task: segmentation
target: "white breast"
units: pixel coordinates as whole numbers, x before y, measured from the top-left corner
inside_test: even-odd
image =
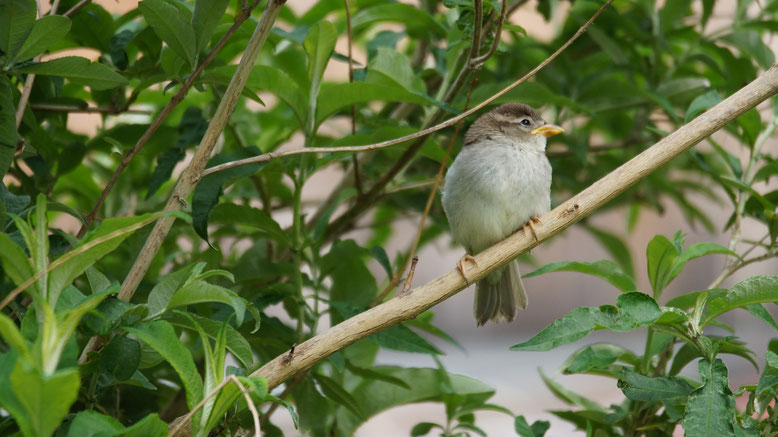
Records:
[[[550,205],[551,168],[542,147],[524,147],[508,141],[492,141],[464,147],[447,172],[442,202],[455,240],[473,253],[477,253],[515,232],[532,216],[539,216],[549,211]]]

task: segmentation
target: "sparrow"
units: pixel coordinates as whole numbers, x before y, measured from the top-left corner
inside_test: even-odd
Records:
[[[552,170],[545,153],[547,137],[563,133],[562,128],[545,122],[535,109],[525,104],[507,103],[494,109],[478,118],[467,131],[462,149],[446,173],[442,197],[442,206],[447,217],[454,240],[465,247],[466,255],[456,264],[467,282],[463,265],[465,261],[475,262],[473,256],[519,230],[529,227],[536,239],[534,224],[541,222],[537,218],[550,210],[550,189]],[[513,260],[476,283],[474,314],[478,327],[488,322],[512,321],[517,316],[517,308],[526,309],[527,296],[522,283],[517,260]]]

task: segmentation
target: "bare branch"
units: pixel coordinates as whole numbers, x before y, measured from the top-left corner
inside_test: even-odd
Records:
[[[528,73],[492,96],[472,108],[458,115],[436,125],[422,130],[413,134],[373,144],[361,146],[327,147],[304,148],[282,152],[270,152],[249,158],[230,162],[209,168],[202,173],[202,177],[221,171],[260,162],[264,162],[283,157],[301,154],[312,153],[343,152],[359,152],[380,149],[408,141],[417,139],[451,126],[483,108],[504,95],[533,76],[551,62],[577,39],[605,9],[614,0],[608,0],[573,36],[550,56]]]
[[[29,107],[33,110],[78,113],[92,113],[117,114],[125,113],[150,115],[152,112],[148,110],[134,109],[126,109],[114,107],[82,107],[71,105],[45,104],[44,103],[31,103]]]
[[[470,59],[469,64],[470,68],[477,69],[492,56],[495,54],[500,42],[502,29],[508,11],[507,0],[502,0],[500,17],[498,21],[496,31],[491,48],[486,54]]]
[[[778,67],[774,66],[754,81],[692,121],[663,139],[541,218],[543,224],[537,228],[537,241],[531,236],[518,232],[477,255],[477,264],[468,264],[467,278],[478,280],[590,214],[646,176],[693,146],[737,117],[778,92]],[[458,270],[453,270],[411,291],[355,316],[343,322],[297,346],[293,358],[285,362],[283,354],[269,362],[252,374],[265,377],[271,389],[291,377],[310,368],[331,354],[361,339],[381,330],[413,318],[464,289],[467,285]]]
[[[76,13],[82,8],[91,2],[91,0],[83,0],[78,3],[78,4],[75,5],[68,11],[63,15],[69,18],[73,16]]]
[[[126,154],[104,188],[100,196],[92,209],[85,218],[86,222],[78,233],[79,237],[83,236],[93,221],[97,213],[120,176],[133,159],[151,138],[175,108],[184,98],[199,76],[216,56],[232,35],[250,15],[251,11],[259,4],[260,0],[255,0],[252,4],[241,12],[235,19],[234,23],[193,72],[179,90],[171,99],[137,142],[131,151]]]

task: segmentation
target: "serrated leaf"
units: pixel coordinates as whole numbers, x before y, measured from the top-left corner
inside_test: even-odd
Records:
[[[67,34],[71,26],[71,21],[66,17],[59,15],[49,15],[36,20],[31,31],[18,51],[13,58],[12,62],[26,61],[43,52],[52,46]]]
[[[163,41],[191,67],[195,65],[196,50],[197,46],[194,32],[191,25],[180,13],[176,7],[163,0],[144,0],[138,4],[138,8],[143,15],[146,21],[153,29],[159,38]]]
[[[28,64],[18,68],[12,71],[23,73],[31,73],[40,75],[64,77],[73,83],[78,85],[87,86],[95,90],[104,90],[122,86],[127,84],[127,79],[114,71],[107,66],[98,62],[91,63],[87,58],[73,56],[66,56],[45,62]]]
[[[702,437],[715,436],[719,437],[734,436],[733,425],[735,409],[734,399],[728,383],[727,367],[720,359],[716,359],[713,364],[701,358],[698,368],[703,385],[691,393],[688,398],[685,415],[681,423],[687,437]]]
[[[633,279],[629,275],[625,274],[615,262],[608,260],[601,260],[591,263],[585,262],[567,261],[557,262],[548,264],[528,274],[523,277],[531,277],[550,272],[563,271],[571,271],[585,273],[599,277],[607,281],[620,290],[625,292],[637,290]]]
[[[661,316],[661,311],[656,303],[650,296],[637,292],[631,292],[620,295],[618,299],[618,307],[604,305],[598,308],[592,307],[580,307],[576,308],[561,318],[557,319],[529,340],[512,346],[510,350],[539,351],[549,350],[564,344],[572,343],[586,336],[596,329],[607,329],[619,332],[626,332],[641,326],[648,326]]]
[[[32,29],[37,16],[36,3],[30,0],[10,0],[0,3],[0,49],[8,58],[6,59],[12,59],[24,43]]]
[[[722,314],[733,309],[738,308],[746,307],[750,305],[778,301],[778,276],[771,276],[757,275],[742,281],[733,286],[725,295],[708,302],[703,320],[701,323],[702,328]]]

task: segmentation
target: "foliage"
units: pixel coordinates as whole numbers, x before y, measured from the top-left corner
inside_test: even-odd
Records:
[[[389,257],[385,249],[397,220],[420,215],[454,129],[355,156],[342,152],[297,155],[217,172],[200,180],[191,198],[169,199],[185,206],[130,301],[115,296],[150,232],[145,226],[161,216],[182,164],[203,139],[259,18],[260,2],[217,0],[143,0],[137,8],[115,15],[96,2],[72,10],[77,0],[58,1],[60,14],[39,14],[33,0],[0,2],[0,298],[0,389],[0,434],[166,436],[169,422],[195,409],[189,428],[194,435],[232,435],[254,426],[248,402],[257,403],[264,435],[281,435],[272,418],[280,404],[307,435],[348,436],[373,415],[398,405],[435,400],[445,406],[446,423],[421,422],[412,428],[411,435],[485,435],[474,414],[488,409],[512,416],[517,436],[543,436],[550,427],[489,402],[496,389],[443,368],[408,368],[376,365],[380,348],[438,356],[437,341],[457,342],[434,325],[431,312],[352,344],[269,394],[267,381],[250,374],[262,365],[322,331],[327,318],[333,325],[370,307],[394,277],[403,276],[410,249]],[[690,224],[718,231],[697,201],[719,202],[731,215],[724,232],[732,232],[728,248],[708,242],[685,246],[683,233],[656,236],[646,248],[649,289],[643,291],[623,235],[582,224],[613,258],[591,262],[562,260],[540,267],[528,276],[567,270],[600,277],[621,292],[614,304],[577,308],[513,349],[525,356],[581,340],[595,330],[647,331],[645,351],[631,351],[612,344],[587,344],[570,357],[561,371],[607,377],[625,393],[623,403],[607,407],[565,388],[559,379],[540,374],[551,391],[573,407],[553,413],[591,435],[667,435],[679,424],[689,436],[771,435],[778,424],[773,403],[778,385],[778,339],[764,351],[752,351],[738,337],[712,335],[710,327],[729,329],[719,317],[739,308],[778,329],[766,306],[778,301],[778,276],[756,276],[725,289],[719,285],[738,268],[775,256],[777,192],[765,188],[778,169],[775,157],[762,150],[778,121],[778,103],[769,114],[750,110],[724,128],[749,155],[745,163],[714,140],[678,158],[611,201],[606,208],[627,213],[630,233],[644,210],[663,211],[670,202],[681,208]],[[297,141],[307,148],[371,144],[412,133],[465,110],[470,80],[475,77],[470,102],[481,102],[554,53],[601,5],[600,1],[537,2],[537,12],[561,24],[551,41],[537,41],[516,24],[505,24],[496,53],[481,66],[469,63],[472,40],[482,43],[473,53],[486,54],[493,41],[501,1],[483,1],[482,23],[475,24],[474,1],[422,0],[419,7],[389,0],[350,0],[350,17],[342,0],[320,0],[303,12],[283,8],[224,130],[209,167],[278,150]],[[703,0],[700,15],[690,1],[616,0],[572,47],[534,77],[495,102],[520,101],[542,108],[550,121],[576,127],[550,144],[555,200],[579,191],[734,92],[774,63],[774,54],[762,41],[778,29],[778,1],[738,0],[730,24],[715,29],[708,22],[717,1]],[[707,290],[689,292],[668,301],[661,294],[690,261],[714,254],[727,255],[727,267]],[[767,361],[758,383],[731,390],[722,354]],[[343,180],[322,204],[307,206],[302,191],[324,169],[342,172]],[[337,43],[350,27],[359,53],[351,81],[328,74],[327,67],[350,61]],[[425,245],[448,231],[437,197],[419,239]],[[98,131],[86,134],[74,127],[74,113],[98,112]],[[743,220],[758,221],[766,236],[757,242],[742,240]],[[89,48],[95,59],[67,55],[75,48]],[[368,236],[356,239],[350,231],[366,224]],[[678,374],[695,360],[695,378]],[[734,406],[740,396],[748,398],[743,410]],[[72,221],[90,232],[74,233]],[[180,103],[170,96],[186,90]],[[511,11],[525,1],[508,1]]]

